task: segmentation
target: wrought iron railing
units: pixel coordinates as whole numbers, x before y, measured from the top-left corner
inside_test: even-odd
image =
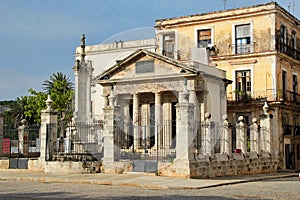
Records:
[[[295,59],[300,60],[300,51],[291,46],[284,43],[279,40],[278,39],[277,45],[277,49],[278,51],[294,58]]]
[[[227,94],[227,100],[230,102],[234,101],[235,102],[242,102],[261,101],[267,101],[265,100],[272,101],[282,101],[289,102],[300,103],[300,94],[297,93],[292,91],[284,90],[285,91],[272,89],[267,89],[267,90],[251,92],[232,92]]]

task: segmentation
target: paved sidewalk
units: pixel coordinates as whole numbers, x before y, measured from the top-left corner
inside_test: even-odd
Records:
[[[294,177],[298,179],[298,173],[289,173],[283,172],[272,174],[264,174],[247,176],[237,177],[226,177],[210,179],[189,179],[170,177],[151,176],[151,175],[137,173],[119,174],[108,174],[104,173],[96,174],[50,174],[33,172],[29,172],[25,170],[0,170],[0,180],[8,180],[31,181],[35,181],[53,183],[71,183],[90,184],[94,184],[116,186],[126,186],[146,188],[153,189],[199,189],[211,187],[216,187],[224,185],[236,184],[255,181],[271,179],[290,177]]]

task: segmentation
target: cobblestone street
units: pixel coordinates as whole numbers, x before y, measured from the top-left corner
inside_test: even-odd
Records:
[[[185,190],[172,190],[164,189],[154,190],[131,187],[126,187],[108,186],[87,184],[59,183],[45,183],[26,181],[2,180],[0,182],[0,199],[71,199],[149,199],[227,199],[284,199],[295,200],[300,199],[300,182],[296,176],[291,178],[284,178],[231,185],[203,189]]]

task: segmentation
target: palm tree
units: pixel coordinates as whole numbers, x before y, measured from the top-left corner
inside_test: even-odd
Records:
[[[44,81],[43,86],[44,91],[50,94],[52,90],[55,90],[61,93],[65,93],[66,91],[74,89],[73,88],[73,84],[68,77],[64,74],[60,72],[58,72],[51,75],[49,80]]]

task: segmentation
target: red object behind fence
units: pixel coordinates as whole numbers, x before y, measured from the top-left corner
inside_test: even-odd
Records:
[[[10,138],[3,138],[2,153],[5,154],[10,154],[10,147],[11,149],[10,144]]]

